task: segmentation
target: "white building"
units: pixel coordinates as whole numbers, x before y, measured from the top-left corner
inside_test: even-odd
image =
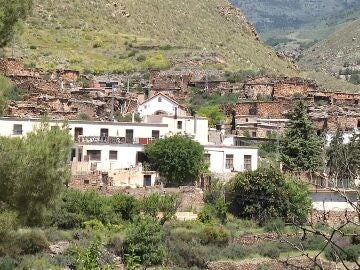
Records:
[[[144,158],[144,146],[159,138],[176,134],[187,135],[205,147],[205,157],[209,162],[209,170],[218,175],[257,169],[258,148],[250,147],[223,145],[211,145],[208,141],[208,119],[199,117],[155,115],[146,117],[144,123],[128,123],[85,121],[68,121],[69,131],[74,140],[74,144],[71,155],[73,175],[85,174],[94,171],[107,172],[114,180],[114,185],[128,185],[133,186],[154,185],[155,180],[154,172],[148,172],[142,165]],[[41,119],[0,118],[0,136],[9,136],[14,137],[23,136],[32,131],[41,124]],[[64,121],[52,119],[49,123],[51,127],[62,125]],[[130,178],[137,179],[130,182]]]
[[[186,116],[187,113],[184,107],[178,103],[178,102],[171,98],[163,94],[160,93],[146,100],[141,104],[139,105],[138,109],[138,113],[139,113],[141,117],[152,115],[159,115],[182,116]]]

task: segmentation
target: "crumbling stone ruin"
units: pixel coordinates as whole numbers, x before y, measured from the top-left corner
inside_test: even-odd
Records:
[[[7,76],[13,83],[16,87],[27,91],[20,100],[14,100],[9,103],[6,115],[20,117],[33,117],[46,116],[52,118],[65,118],[70,119],[79,118],[80,115],[86,115],[88,119],[109,120],[111,117],[111,112],[112,104],[114,104],[114,111],[123,114],[131,112],[136,108],[138,103],[136,95],[125,92],[119,92],[113,93],[111,89],[97,88],[82,88],[79,82],[80,74],[78,71],[64,70],[58,70],[51,72],[46,72],[40,69],[30,69],[25,67],[21,59],[13,59],[0,59],[0,74]]]
[[[258,121],[252,121],[253,124],[248,127],[252,134],[260,134],[262,124],[267,124],[268,119],[287,119],[296,101],[302,99],[307,101],[310,116],[314,123],[319,133],[330,131],[335,131],[339,128],[345,130],[352,130],[360,127],[360,109],[359,104],[360,94],[351,93],[320,91],[315,81],[300,78],[276,77],[269,77],[265,76],[250,79],[244,83],[243,87],[244,91],[245,99],[240,99],[238,103],[225,105],[223,109],[227,115],[231,115],[236,118],[238,123],[245,119],[255,118]],[[244,129],[244,125],[239,124],[240,129]]]

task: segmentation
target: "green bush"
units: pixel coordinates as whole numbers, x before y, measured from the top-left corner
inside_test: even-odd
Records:
[[[280,252],[279,248],[275,245],[260,245],[258,246],[260,255],[274,259],[275,259],[279,258],[280,254]]]
[[[4,234],[8,233],[10,231],[16,230],[18,224],[17,215],[15,212],[9,211],[2,211],[4,212],[0,212],[0,238],[4,236]]]
[[[148,217],[144,217],[136,220],[130,226],[127,232],[127,239],[125,245],[124,253],[127,254],[140,257],[140,262],[146,266],[157,265],[161,264],[165,257],[165,248],[164,244],[165,240],[165,233],[161,225],[157,221],[152,218]]]
[[[124,220],[133,220],[134,217],[139,214],[139,202],[132,196],[125,194],[116,194],[111,197],[110,200],[111,207],[114,212]]]
[[[83,224],[85,228],[85,229],[90,230],[95,230],[99,231],[104,230],[105,226],[102,223],[102,222],[96,219],[92,219],[92,220],[87,221],[83,223]]]
[[[11,270],[15,269],[18,264],[18,261],[11,257],[7,256],[0,258],[0,269],[3,270]]]
[[[16,269],[21,270],[27,270],[31,269],[42,270],[49,270],[47,269],[55,270],[59,270],[62,268],[60,267],[55,265],[55,261],[50,258],[51,257],[39,256],[27,256],[23,258],[23,259]]]
[[[200,233],[199,238],[200,236],[200,243],[204,245],[212,244],[220,246],[224,246],[228,244],[230,239],[230,234],[225,228],[217,226],[218,225],[209,225],[204,227],[204,228]]]
[[[212,206],[206,204],[201,210],[198,214],[198,218],[200,222],[209,224],[210,223],[214,222],[214,210]]]
[[[271,219],[265,222],[264,227],[265,231],[270,232],[280,232],[284,230],[285,228],[285,224],[283,220],[279,218],[274,218],[276,219]]]
[[[35,254],[46,250],[49,248],[49,244],[46,237],[44,232],[40,230],[30,230],[32,231],[27,231],[23,233],[20,233],[18,237],[17,238],[17,243],[21,250],[22,255],[23,254]]]
[[[123,254],[123,250],[124,246],[125,238],[122,234],[113,234],[110,238],[108,242],[108,246],[112,248],[115,254],[116,254],[119,256]]]

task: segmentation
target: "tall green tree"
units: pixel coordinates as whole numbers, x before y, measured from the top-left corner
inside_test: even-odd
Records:
[[[286,132],[280,143],[280,160],[283,162],[285,170],[294,172],[305,171],[315,172],[323,166],[324,161],[323,148],[324,144],[322,139],[317,134],[312,122],[308,116],[306,104],[302,101],[301,101],[296,104],[294,109],[290,116],[290,121]]]
[[[7,106],[10,93],[10,92],[12,89],[13,88],[9,80],[5,77],[0,75],[0,116],[3,116]]]
[[[48,124],[44,123],[34,131],[28,134],[23,138],[0,138],[0,156],[3,157],[0,161],[0,200],[6,203],[12,208],[18,212],[20,217],[25,224],[32,225],[41,224],[48,209],[54,206],[64,186],[70,179],[70,168],[67,163],[69,158],[72,141],[68,131],[67,125],[51,130]]]
[[[152,144],[145,146],[145,152],[154,170],[158,170],[161,176],[167,179],[166,184],[174,186],[184,185],[195,182],[199,178],[200,174],[206,167],[204,160],[204,149],[200,144],[185,136],[179,135],[176,135],[158,140]]]
[[[8,42],[12,40],[15,32],[16,26],[21,20],[25,19],[31,10],[32,4],[32,0],[0,0],[0,48],[6,46]]]

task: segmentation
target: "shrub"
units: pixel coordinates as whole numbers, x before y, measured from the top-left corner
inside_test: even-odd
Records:
[[[212,223],[214,220],[214,211],[213,207],[209,205],[205,205],[198,214],[198,218],[200,222],[210,224],[208,223]]]
[[[17,239],[17,243],[21,250],[22,255],[23,254],[35,254],[43,251],[48,249],[49,245],[44,232],[40,230],[30,230],[32,231],[25,232],[20,234]]]
[[[214,244],[220,246],[222,246],[227,245],[230,239],[230,234],[225,228],[217,226],[208,225],[201,231],[199,235],[201,244],[206,245],[210,244]]]
[[[148,266],[161,264],[165,257],[165,248],[164,244],[165,238],[165,234],[163,229],[161,225],[152,218],[148,217],[144,217],[136,220],[129,228],[127,232],[127,239],[125,245],[125,254],[129,254],[140,257],[140,261],[143,265]]]
[[[123,254],[123,250],[124,246],[125,238],[122,234],[115,234],[111,236],[109,240],[108,245],[110,247],[114,250],[115,254],[119,256]]]
[[[283,220],[279,218],[274,218],[276,219],[272,219],[265,222],[264,227],[265,231],[270,232],[279,232],[284,230],[285,228],[285,224]]]
[[[124,194],[115,194],[117,195],[113,195],[110,199],[110,202],[112,210],[120,216],[124,220],[133,220],[134,217],[139,214],[139,204],[137,200],[132,196]]]
[[[15,269],[18,264],[18,261],[13,258],[6,256],[7,257],[0,258],[0,269],[3,270],[11,270]]]
[[[275,245],[260,245],[258,246],[260,255],[274,259],[275,259],[279,258],[280,254],[280,252],[279,248]]]
[[[233,214],[239,217],[244,218],[254,219],[262,223],[268,219],[280,217],[287,220],[305,221],[311,208],[311,200],[309,196],[308,187],[303,183],[291,178],[287,178],[278,170],[271,168],[261,168],[252,172],[239,173],[236,177],[231,180],[227,186],[227,199],[230,203],[230,209]]]
[[[105,228],[101,221],[100,221],[96,219],[92,219],[94,220],[90,220],[83,223],[83,224],[85,228],[85,229],[92,230],[96,230],[100,231],[104,229]]]
[[[26,256],[21,262],[16,269],[23,270],[35,269],[40,270],[45,270],[49,269],[54,270],[60,270],[61,268],[55,265],[55,263],[50,257],[40,256]]]
[[[140,55],[135,59],[139,62],[144,62],[146,60],[146,56],[144,55]]]
[[[0,238],[4,236],[4,234],[8,233],[9,231],[16,230],[18,224],[17,215],[15,212],[9,211],[2,211],[4,212],[0,212]]]

